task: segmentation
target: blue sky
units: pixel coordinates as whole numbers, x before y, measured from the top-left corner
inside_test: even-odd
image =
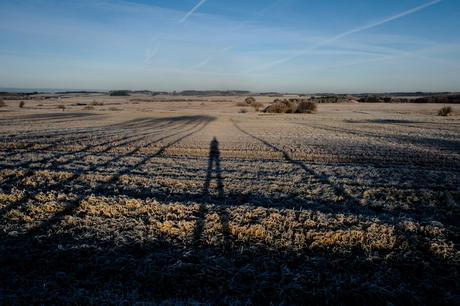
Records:
[[[430,91],[460,91],[460,1],[454,0],[352,0],[146,0],[128,1],[114,0],[70,1],[22,0],[18,1],[2,0],[0,4],[0,87],[102,89],[141,89],[164,90],[203,89],[244,89],[258,91],[337,92]]]

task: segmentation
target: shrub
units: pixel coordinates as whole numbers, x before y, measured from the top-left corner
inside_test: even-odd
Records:
[[[129,91],[127,90],[118,90],[110,92],[110,96],[129,96]]]
[[[296,112],[299,113],[311,113],[316,111],[317,109],[317,105],[315,102],[307,101],[301,101],[297,106]]]
[[[107,110],[112,111],[121,111],[121,109],[116,107],[111,107]]]
[[[257,111],[261,110],[259,109],[261,108],[265,105],[264,104],[260,102],[254,102],[250,105]]]
[[[277,101],[265,108],[264,112],[271,113],[286,113],[288,109],[288,105],[282,101]]]
[[[58,109],[62,109],[63,112],[66,108],[65,105],[58,105],[57,107]]]
[[[360,99],[359,98],[359,102],[376,103],[380,102],[379,97],[375,96],[367,96],[365,97],[364,97]]]
[[[264,112],[271,113],[311,113],[317,110],[317,103],[303,99],[296,99],[282,100],[276,99],[271,105],[264,109]]]
[[[6,104],[1,98],[0,100],[0,107],[5,107],[6,105]]]
[[[449,106],[445,106],[443,107],[438,111],[438,115],[441,116],[447,116],[453,113],[453,111],[452,107]]]
[[[19,108],[24,108],[25,104],[25,102],[24,101],[20,101],[19,106]]]
[[[297,111],[298,101],[293,99],[291,99],[289,100],[284,102],[286,105],[286,113],[296,113]]]
[[[99,102],[95,100],[93,100],[91,104],[93,106],[102,106],[105,104],[103,102]]]
[[[251,96],[252,97],[247,97],[245,100],[246,104],[250,105],[256,102],[256,99],[255,98]]]
[[[95,109],[94,106],[89,105],[87,106],[86,106],[82,109],[85,110],[94,110]]]
[[[246,113],[249,111],[247,109],[243,108],[242,107],[239,111],[239,113]]]
[[[391,103],[392,101],[392,97],[384,97],[383,99],[385,103]]]
[[[238,102],[237,101],[236,106],[243,107],[249,107],[250,105],[248,103],[244,102],[240,102],[242,101]]]

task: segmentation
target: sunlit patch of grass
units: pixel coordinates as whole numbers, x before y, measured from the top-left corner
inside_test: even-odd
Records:
[[[0,204],[13,203],[15,203],[19,201],[24,197],[23,193],[14,193],[8,194],[4,193],[0,193]]]
[[[42,171],[37,171],[22,180],[22,184],[29,187],[36,187],[40,185],[49,184],[51,185],[68,180],[74,177],[75,173],[62,171],[57,172],[55,171],[44,170]]]
[[[83,182],[85,182],[89,183],[94,187],[100,184],[106,183],[110,181],[112,178],[112,176],[110,175],[96,174],[81,174],[78,179]]]
[[[3,169],[1,170],[0,171],[0,180],[2,180],[6,179],[10,177],[24,177],[26,173],[24,170],[17,170],[7,169]]]
[[[22,212],[18,209],[11,209],[4,215],[4,219],[8,220],[9,221],[24,222],[28,223],[33,221],[33,218]]]
[[[455,244],[451,241],[437,240],[439,241],[433,241],[429,242],[429,251],[435,256],[446,260],[450,260],[457,261],[460,256],[460,251],[456,248]]]
[[[30,203],[25,206],[25,213],[30,219],[34,221],[48,219],[65,210],[67,206],[66,203],[62,202],[51,201],[47,202],[38,204],[34,203]]]
[[[349,252],[355,249],[366,251],[393,250],[396,246],[396,236],[394,227],[355,217],[339,215],[333,217],[310,212],[301,212],[260,208],[241,208],[229,207],[223,208],[212,205],[207,206],[207,212],[203,219],[197,219],[200,205],[162,204],[155,202],[148,203],[144,201],[131,199],[122,199],[115,201],[98,197],[90,197],[81,203],[77,209],[78,214],[110,219],[141,218],[147,222],[150,234],[154,234],[154,239],[170,235],[170,239],[180,238],[191,243],[191,238],[198,223],[203,223],[203,232],[200,241],[212,244],[222,243],[223,236],[224,222],[228,222],[228,235],[234,243],[261,243],[273,248],[305,249],[341,252]],[[228,214],[228,220],[224,220],[223,216]]]

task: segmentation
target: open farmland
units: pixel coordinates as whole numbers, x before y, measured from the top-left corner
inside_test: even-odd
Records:
[[[7,106],[0,109],[0,304],[131,304],[135,302],[165,303],[260,304],[366,304],[385,305],[460,304],[459,280],[460,116],[437,117],[438,104],[322,104],[316,114],[260,114],[251,109],[243,115],[235,103],[245,98],[196,98],[189,101],[154,101],[149,98],[73,97],[64,99],[28,100],[24,108],[18,108],[19,101],[5,101]],[[96,98],[100,103],[84,110]],[[266,105],[270,98],[260,98]],[[56,105],[66,105],[63,112]]]

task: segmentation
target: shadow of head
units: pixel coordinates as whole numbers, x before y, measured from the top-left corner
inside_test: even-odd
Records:
[[[210,143],[210,155],[219,154],[219,142],[216,137],[213,137],[213,139]]]

